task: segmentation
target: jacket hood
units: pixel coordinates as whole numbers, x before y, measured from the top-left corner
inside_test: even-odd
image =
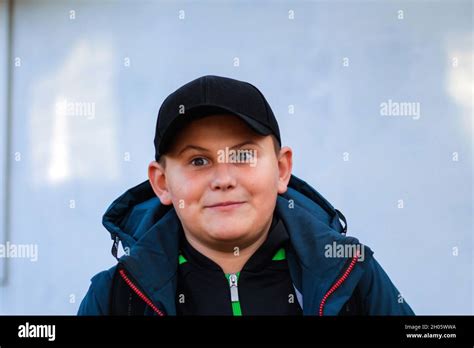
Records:
[[[362,248],[365,261],[373,255],[370,249],[360,244],[356,238],[346,236],[344,232],[347,226],[342,226],[340,220],[345,218],[328,201],[306,182],[292,175],[286,193],[277,196],[276,212],[283,221],[290,237],[291,247],[287,254],[290,271],[295,286],[304,296],[303,314],[313,314],[325,293],[343,272],[350,260],[339,257],[326,257],[327,246],[357,244]],[[175,314],[174,303],[163,303],[163,298],[174,298],[178,252],[178,231],[182,227],[173,207],[163,205],[155,194],[148,180],[125,192],[110,205],[103,217],[103,224],[110,233],[113,240],[120,239],[124,249],[130,251],[119,260],[143,287],[149,289],[148,293],[153,300],[163,305],[169,314]],[[344,287],[338,293],[339,300],[326,304],[325,314],[336,314],[351,294],[363,272],[366,262],[357,262],[361,267],[355,267]]]

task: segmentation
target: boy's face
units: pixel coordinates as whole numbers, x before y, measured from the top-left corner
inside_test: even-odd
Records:
[[[243,248],[254,242],[268,229],[276,203],[277,193],[285,193],[291,173],[292,157],[291,149],[283,147],[277,157],[271,136],[261,136],[254,132],[242,121],[237,117],[228,115],[214,115],[198,119],[192,122],[178,134],[170,150],[166,155],[164,168],[157,162],[152,162],[149,167],[149,178],[155,192],[163,204],[173,204],[187,237],[215,248],[230,251],[236,247]],[[231,150],[242,150],[239,155],[232,157]]]

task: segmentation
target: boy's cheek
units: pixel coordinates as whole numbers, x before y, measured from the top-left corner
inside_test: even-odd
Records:
[[[197,194],[197,185],[189,185],[190,180],[184,180],[182,181],[174,181],[169,187],[169,191],[172,198],[174,202],[179,202],[180,200],[184,200],[188,202],[192,200]]]

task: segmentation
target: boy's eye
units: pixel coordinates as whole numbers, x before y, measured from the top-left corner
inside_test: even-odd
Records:
[[[193,159],[192,159],[190,163],[194,166],[202,166],[208,164],[208,160],[202,157],[198,157]]]

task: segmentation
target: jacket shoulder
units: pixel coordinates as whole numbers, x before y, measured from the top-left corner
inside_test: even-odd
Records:
[[[117,266],[114,266],[109,269],[100,272],[91,278],[91,283],[87,292],[80,305],[77,315],[81,316],[108,315],[110,303],[110,295],[113,278],[116,271]]]
[[[381,266],[374,257],[373,257],[368,260],[368,266],[358,284],[360,294],[365,310],[365,314],[372,315],[416,315],[413,311]]]

